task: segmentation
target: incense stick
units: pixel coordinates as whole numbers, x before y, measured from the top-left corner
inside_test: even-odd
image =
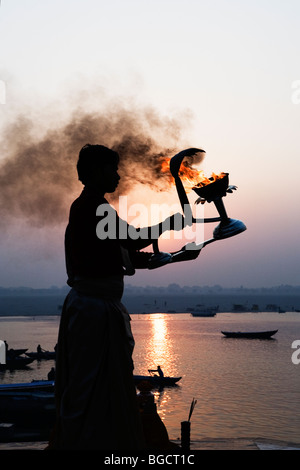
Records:
[[[192,402],[191,403],[189,415],[188,420],[189,423],[194,409],[197,402],[198,401],[193,398]]]

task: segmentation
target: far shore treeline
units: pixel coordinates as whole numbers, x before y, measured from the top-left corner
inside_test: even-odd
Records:
[[[225,288],[218,285],[212,286],[180,286],[176,284],[171,284],[167,286],[140,286],[126,285],[123,300],[130,314],[157,313],[190,313],[199,306],[219,306],[219,312],[247,313],[272,312],[284,313],[291,312],[300,313],[300,286],[285,285],[263,288],[249,288],[242,286],[234,288]],[[0,287],[0,317],[18,316],[60,315],[65,297],[70,290],[68,286],[59,287],[52,286],[48,288],[13,287],[9,288]]]

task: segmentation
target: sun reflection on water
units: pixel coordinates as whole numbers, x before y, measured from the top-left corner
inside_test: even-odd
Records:
[[[173,343],[169,333],[168,322],[165,315],[161,314],[156,314],[151,316],[150,321],[150,338],[147,344],[146,354],[152,369],[160,365],[165,375],[169,375],[173,370],[174,353],[173,348]]]
[[[149,316],[150,324],[150,336],[147,341],[145,351],[148,366],[148,369],[156,369],[159,364],[165,376],[178,376],[177,365],[177,355],[176,350],[172,336],[170,333],[170,319],[164,314],[153,314]],[[152,390],[159,412],[161,419],[164,420],[166,413],[170,408],[170,402],[171,396],[169,388],[160,387]]]

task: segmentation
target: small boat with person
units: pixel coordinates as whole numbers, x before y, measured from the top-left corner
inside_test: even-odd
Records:
[[[33,352],[25,353],[28,357],[33,359],[40,360],[49,360],[53,359],[53,361],[56,357],[56,355],[55,351],[43,351],[45,350],[38,352]]]
[[[153,385],[162,386],[172,386],[176,384],[181,378],[182,377],[167,377],[169,376],[162,377],[150,375],[134,375],[134,380],[135,384],[137,384],[143,381],[147,381]]]
[[[172,386],[176,384],[181,378],[182,377],[173,377],[165,376],[160,366],[157,366],[157,369],[148,369],[149,375],[134,375],[134,381],[136,385],[141,382],[146,381],[155,386]]]
[[[9,348],[9,347],[6,341],[4,341],[5,345],[5,361],[4,363],[0,363],[0,371],[9,370],[20,369],[24,368],[31,363],[34,359],[27,357],[24,356],[25,352],[26,354],[27,349],[19,349]]]
[[[56,358],[56,351],[54,347],[54,351],[49,351],[42,348],[39,343],[39,345],[37,346],[37,350],[36,352],[32,352],[26,353],[26,357],[27,356],[33,359],[40,360],[51,360],[51,359],[55,360]]]
[[[228,338],[236,338],[257,339],[270,339],[276,334],[278,330],[271,330],[267,331],[248,331],[250,332],[244,331],[245,332],[237,331],[221,331],[222,334]]]

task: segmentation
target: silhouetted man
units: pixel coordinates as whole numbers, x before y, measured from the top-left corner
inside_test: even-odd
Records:
[[[121,303],[124,274],[134,274],[134,265],[140,267],[148,260],[149,255],[138,251],[153,243],[151,228],[144,228],[137,231],[139,238],[131,239],[129,234],[134,232],[134,228],[121,219],[104,197],[105,193],[114,193],[120,179],[118,172],[119,155],[114,151],[103,146],[86,144],[80,151],[77,166],[78,176],[84,187],[82,193],[72,204],[65,236],[65,249],[68,280],[71,290],[65,300],[61,318],[57,351],[56,380],[57,422],[52,447],[59,449],[109,449],[120,450],[143,449],[144,443],[136,399],[136,392],[133,380],[133,367],[132,356],[134,341],[131,330],[129,314]],[[165,231],[173,227],[175,218],[179,216],[182,223],[182,217],[178,214],[167,219],[155,227],[157,237]],[[105,225],[107,229],[106,236],[104,229]]]

